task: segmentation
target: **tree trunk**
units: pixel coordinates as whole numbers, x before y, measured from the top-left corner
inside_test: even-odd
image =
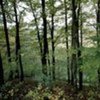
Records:
[[[34,12],[34,10],[32,6],[32,2],[31,1],[29,2],[32,12],[33,16],[35,20],[35,22],[37,34],[38,41],[40,49],[41,60],[42,66],[42,71],[43,69],[43,65],[44,67],[43,60],[43,50],[42,41],[40,35],[39,27],[38,26],[37,18]]]
[[[71,46],[72,44],[72,49],[75,50],[77,49],[77,34],[78,36],[77,29],[77,22],[76,9],[77,9],[76,0],[72,0],[72,42]],[[77,53],[75,52],[73,52],[71,60],[71,84],[77,86]]]
[[[20,44],[19,30],[19,24],[17,12],[16,5],[16,0],[14,3],[14,8],[15,16],[16,28],[16,32],[15,43],[16,47],[15,48],[16,58],[17,66],[19,62],[20,70],[20,80],[23,81],[24,79],[24,75],[23,71],[22,60],[20,52],[21,47]]]
[[[83,86],[83,73],[81,69],[80,70],[80,65],[81,67],[82,63],[81,50],[79,50],[79,55],[78,53],[79,57],[79,90],[82,90]],[[80,47],[84,46],[83,45],[83,33],[82,29],[83,27],[82,14],[82,6],[80,9],[81,13],[80,24]]]
[[[78,1],[76,0],[72,0],[72,49],[75,50],[72,54],[71,67],[71,71],[72,69],[71,74],[71,84],[76,86],[77,89],[77,70],[79,66],[78,64],[81,53],[80,49],[79,51],[80,46],[79,39],[79,18],[80,6],[80,2],[79,0],[79,4],[78,6]]]
[[[52,49],[52,72],[53,80],[55,80],[55,52],[54,39],[54,12],[52,12],[51,15],[51,26],[52,24],[51,29],[51,37]],[[52,0],[52,6],[54,10],[54,0]]]
[[[69,47],[68,38],[68,30],[67,17],[67,4],[66,0],[64,0],[64,4],[65,12],[65,29],[66,41],[66,45],[67,57],[67,71],[68,79],[68,83],[70,83],[70,71],[69,61],[69,57],[68,53],[69,55],[68,51]]]
[[[8,33],[7,24],[5,12],[4,7],[3,0],[0,1],[0,2],[2,14],[3,18],[3,22],[5,35],[7,48],[7,52],[8,62],[11,62],[11,59],[10,46]]]
[[[42,70],[44,75],[47,76],[48,75],[47,68],[47,63],[48,51],[48,47],[47,34],[47,22],[45,10],[45,0],[41,0],[42,2],[42,11],[43,25],[43,53],[42,58],[43,66]]]
[[[35,22],[35,23],[37,34],[38,41],[40,49],[41,61],[42,63],[42,52],[43,54],[42,46],[42,42],[39,29],[38,25],[37,18],[34,12],[34,9],[33,9],[31,0],[30,1],[29,3],[32,11],[32,12]]]
[[[0,85],[1,87],[4,83],[4,73],[2,61],[1,52],[0,53]]]
[[[97,32],[97,37],[100,38],[100,0],[98,0],[97,5],[97,30],[96,28]],[[100,86],[100,65],[97,72],[98,72],[98,80]],[[98,38],[97,43],[97,47],[100,48],[100,40]]]

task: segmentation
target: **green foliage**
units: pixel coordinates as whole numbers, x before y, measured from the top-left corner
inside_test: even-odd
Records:
[[[76,54],[80,49],[82,52],[82,57],[81,55],[82,60],[82,64],[78,70],[80,69],[83,71],[84,75],[84,80],[82,81],[87,81],[91,83],[91,84],[95,82],[96,85],[97,81],[97,71],[100,66],[100,48],[95,46],[97,46],[96,41],[100,41],[100,37],[99,36],[97,37],[95,33],[96,33],[93,27],[96,26],[100,26],[95,23],[96,22],[91,23],[90,19],[96,19],[96,18],[95,14],[91,11],[94,11],[97,0],[78,0],[77,3],[82,2],[82,6],[83,6],[80,18],[82,20],[83,24],[83,34],[84,32],[83,39],[83,45],[84,47],[76,49],[76,50],[71,47],[71,25],[72,21],[71,16],[72,18],[71,7],[71,2],[67,0],[68,12],[68,33],[65,33],[65,20],[64,15],[65,17],[64,4],[63,0],[47,0],[46,3],[46,14],[48,25],[47,24],[48,38],[49,49],[50,65],[51,63],[50,68],[54,67],[52,66],[51,61],[52,63],[52,56],[51,39],[50,35],[51,27],[51,15],[54,15],[54,23],[55,29],[54,34],[55,52],[56,64],[55,62],[56,77],[57,79],[66,80],[67,78],[67,57],[71,57],[73,53]],[[43,82],[43,78],[47,79],[45,85],[50,86],[51,77],[49,76],[47,77],[43,75],[42,70],[41,58],[38,40],[37,37],[37,32],[35,20],[34,16],[32,16],[32,12],[34,12],[35,16],[37,19],[37,24],[39,28],[41,40],[42,43],[43,39],[43,27],[41,17],[42,17],[41,8],[41,4],[40,0],[22,0],[17,2],[17,6],[18,14],[19,26],[20,34],[21,50],[18,52],[21,54],[22,58],[22,62],[24,70],[25,77],[30,77],[35,80],[42,82]],[[9,71],[11,70],[14,72],[16,69],[16,67],[19,69],[19,65],[18,67],[16,65],[15,56],[16,58],[15,51],[15,19],[13,5],[14,0],[6,0],[8,1],[3,3],[5,3],[5,11],[7,19],[7,23],[9,32],[10,45],[11,51],[11,63],[8,63],[7,58],[7,54],[5,38],[4,32],[2,24],[0,26],[0,52],[2,52],[4,70],[4,74],[5,80],[7,80],[9,75]],[[34,93],[31,89],[27,95],[27,97],[31,96],[35,98],[35,96],[39,95],[39,91],[36,89]],[[69,50],[66,50],[66,37],[68,37],[69,46]],[[25,17],[27,17],[29,13],[30,12],[29,18],[30,22],[25,21]],[[90,12],[86,10],[85,5],[90,7]],[[0,14],[0,22],[2,23],[2,22],[1,11]],[[44,93],[43,95],[47,96],[52,94]],[[88,40],[89,42],[89,46],[87,46],[87,45]],[[30,3],[33,8],[33,10],[30,6]],[[50,71],[52,70],[48,68],[49,72]],[[93,47],[90,47],[91,43]],[[65,52],[68,51],[68,54]],[[77,63],[80,65],[80,62]],[[17,88],[20,86],[16,87]]]

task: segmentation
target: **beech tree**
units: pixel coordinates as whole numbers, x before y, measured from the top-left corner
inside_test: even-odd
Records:
[[[80,5],[80,1],[76,0],[72,0],[72,34],[71,38],[72,36],[72,41],[71,45],[73,50],[74,50],[72,54],[71,61],[71,84],[76,86],[77,88],[77,79],[78,65],[78,60],[81,54],[79,53],[82,53],[78,50],[80,46],[79,39],[79,19]]]
[[[97,3],[97,19],[96,17],[97,26],[96,31],[97,29],[97,39],[98,37],[97,42],[97,46],[99,50],[100,46],[100,39],[99,41],[100,37],[100,0],[98,0]],[[98,72],[98,81],[100,85],[100,67],[99,65]]]
[[[4,83],[4,73],[2,61],[1,52],[0,53],[0,85],[1,87]]]
[[[79,6],[80,9],[78,10],[80,10],[79,15],[80,20],[79,18],[79,26],[80,24],[79,29],[80,27],[79,31],[80,30],[79,34],[80,32],[79,37],[79,41],[80,39],[79,44],[79,49],[78,54],[79,60],[78,58],[79,62],[78,60],[79,64],[79,89],[82,90],[83,86],[83,72],[81,68],[81,66],[83,62],[82,55],[82,51],[80,50],[83,46],[83,21],[82,17],[83,19],[82,15],[82,11],[81,0]]]
[[[48,51],[48,47],[47,34],[47,24],[46,13],[45,4],[45,0],[41,0],[42,12],[43,26],[43,56],[42,54],[43,59],[42,57],[43,63],[43,69],[42,67],[43,74],[47,76],[48,72],[47,71],[47,63]]]
[[[34,6],[33,4],[32,6],[32,1],[30,0],[29,3],[31,9],[34,19],[37,33],[37,37],[40,51],[41,61],[43,67],[43,58],[42,60],[43,56],[42,58],[43,52],[43,45],[40,33],[39,24],[38,26],[38,21],[37,17],[35,13],[36,9]]]
[[[2,0],[0,2],[2,14],[3,22],[4,27],[5,37],[7,49],[8,62],[11,62],[11,57],[10,48],[9,35],[8,29],[7,26],[6,13],[5,14],[4,3],[6,3]]]
[[[50,3],[50,7],[51,7],[50,11],[51,19],[51,25],[50,30],[51,36],[51,40],[52,54],[52,77],[54,81],[56,79],[55,70],[55,45],[54,36],[54,32],[55,28],[54,23],[55,9],[54,4],[55,3],[54,0],[52,0],[48,3]]]
[[[17,14],[17,1],[16,0],[13,2],[13,6],[14,6],[14,13],[15,13],[15,23],[16,23],[16,37],[15,37],[15,44],[16,46],[15,46],[16,62],[17,62],[17,68],[19,63],[20,68],[20,79],[22,81],[24,80],[23,66],[22,66],[22,58],[21,58],[20,49],[21,49],[21,46],[20,46],[19,25],[20,25],[19,20],[18,20],[18,14]],[[19,73],[18,71],[17,72],[18,72],[17,74]],[[17,70],[18,70],[18,69]],[[19,76],[18,76],[19,77]]]
[[[65,30],[66,38],[65,36],[66,40],[66,47],[67,51],[66,49],[67,53],[67,72],[68,82],[69,84],[71,79],[70,74],[70,61],[68,53],[69,55],[69,47],[68,34],[68,1],[64,0],[64,4],[65,12]]]

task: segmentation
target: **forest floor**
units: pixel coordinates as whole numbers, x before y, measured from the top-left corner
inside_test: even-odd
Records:
[[[5,85],[1,88],[0,89],[0,100],[100,100],[100,92],[98,88],[87,86],[86,88],[86,85],[82,91],[76,91],[75,88],[74,88],[70,85],[69,85],[65,82],[58,81],[53,84],[51,88],[47,86],[42,85],[35,81],[27,79],[28,80],[26,80],[22,82],[20,82],[17,80],[10,81],[5,83]]]

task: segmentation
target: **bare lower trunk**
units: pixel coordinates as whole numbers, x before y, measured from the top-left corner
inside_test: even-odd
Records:
[[[55,80],[55,52],[54,39],[54,14],[50,15],[52,16],[51,20],[52,18],[51,24],[52,22],[51,35],[52,47],[52,64],[53,68],[52,66],[52,72],[53,80]],[[54,5],[53,4],[53,6],[54,6]]]
[[[15,51],[16,55],[16,59],[17,67],[19,64],[20,68],[20,80],[23,81],[24,79],[24,75],[23,71],[22,60],[20,52],[21,46],[20,47],[20,42],[19,29],[19,23],[18,18],[16,4],[16,0],[14,3],[14,8],[15,16],[16,28],[16,32],[15,45],[16,45],[15,49],[16,53]]]
[[[81,68],[80,67],[83,63],[83,61],[81,60],[83,60],[81,56],[81,52],[80,49],[78,54],[79,56],[79,63],[80,61],[79,68],[79,90],[82,90],[83,88],[83,72]],[[80,24],[80,47],[83,47],[83,27],[82,14],[82,7],[80,6],[81,15]]]
[[[0,55],[0,85],[1,87],[4,83],[4,73],[2,61],[1,52]]]
[[[11,62],[11,58],[10,47],[9,39],[8,32],[7,24],[5,12],[4,7],[3,0],[0,1],[0,2],[2,14],[3,20],[4,29],[6,42],[7,48],[7,50],[8,62]]]
[[[68,27],[67,18],[68,20],[67,15],[67,4],[66,0],[64,0],[64,4],[65,12],[65,29],[66,41],[66,45],[67,57],[67,74],[68,78],[68,82],[69,84],[71,79],[70,78],[70,70],[69,59],[69,55],[67,54],[69,54],[68,50],[69,48],[68,35]]]
[[[49,54],[48,47],[47,34],[47,21],[46,17],[45,4],[45,0],[41,0],[42,4],[41,3],[42,7],[42,12],[43,26],[43,48],[42,61],[43,66],[42,71],[45,76],[49,75],[48,74],[47,67],[48,59],[47,61],[48,57],[48,52]]]
[[[96,29],[97,33],[97,37],[100,38],[100,0],[98,0],[97,5],[98,9],[97,7],[97,28]],[[97,71],[98,77],[99,86],[100,84],[100,65]],[[100,41],[98,39],[97,43],[97,47],[100,48]]]

